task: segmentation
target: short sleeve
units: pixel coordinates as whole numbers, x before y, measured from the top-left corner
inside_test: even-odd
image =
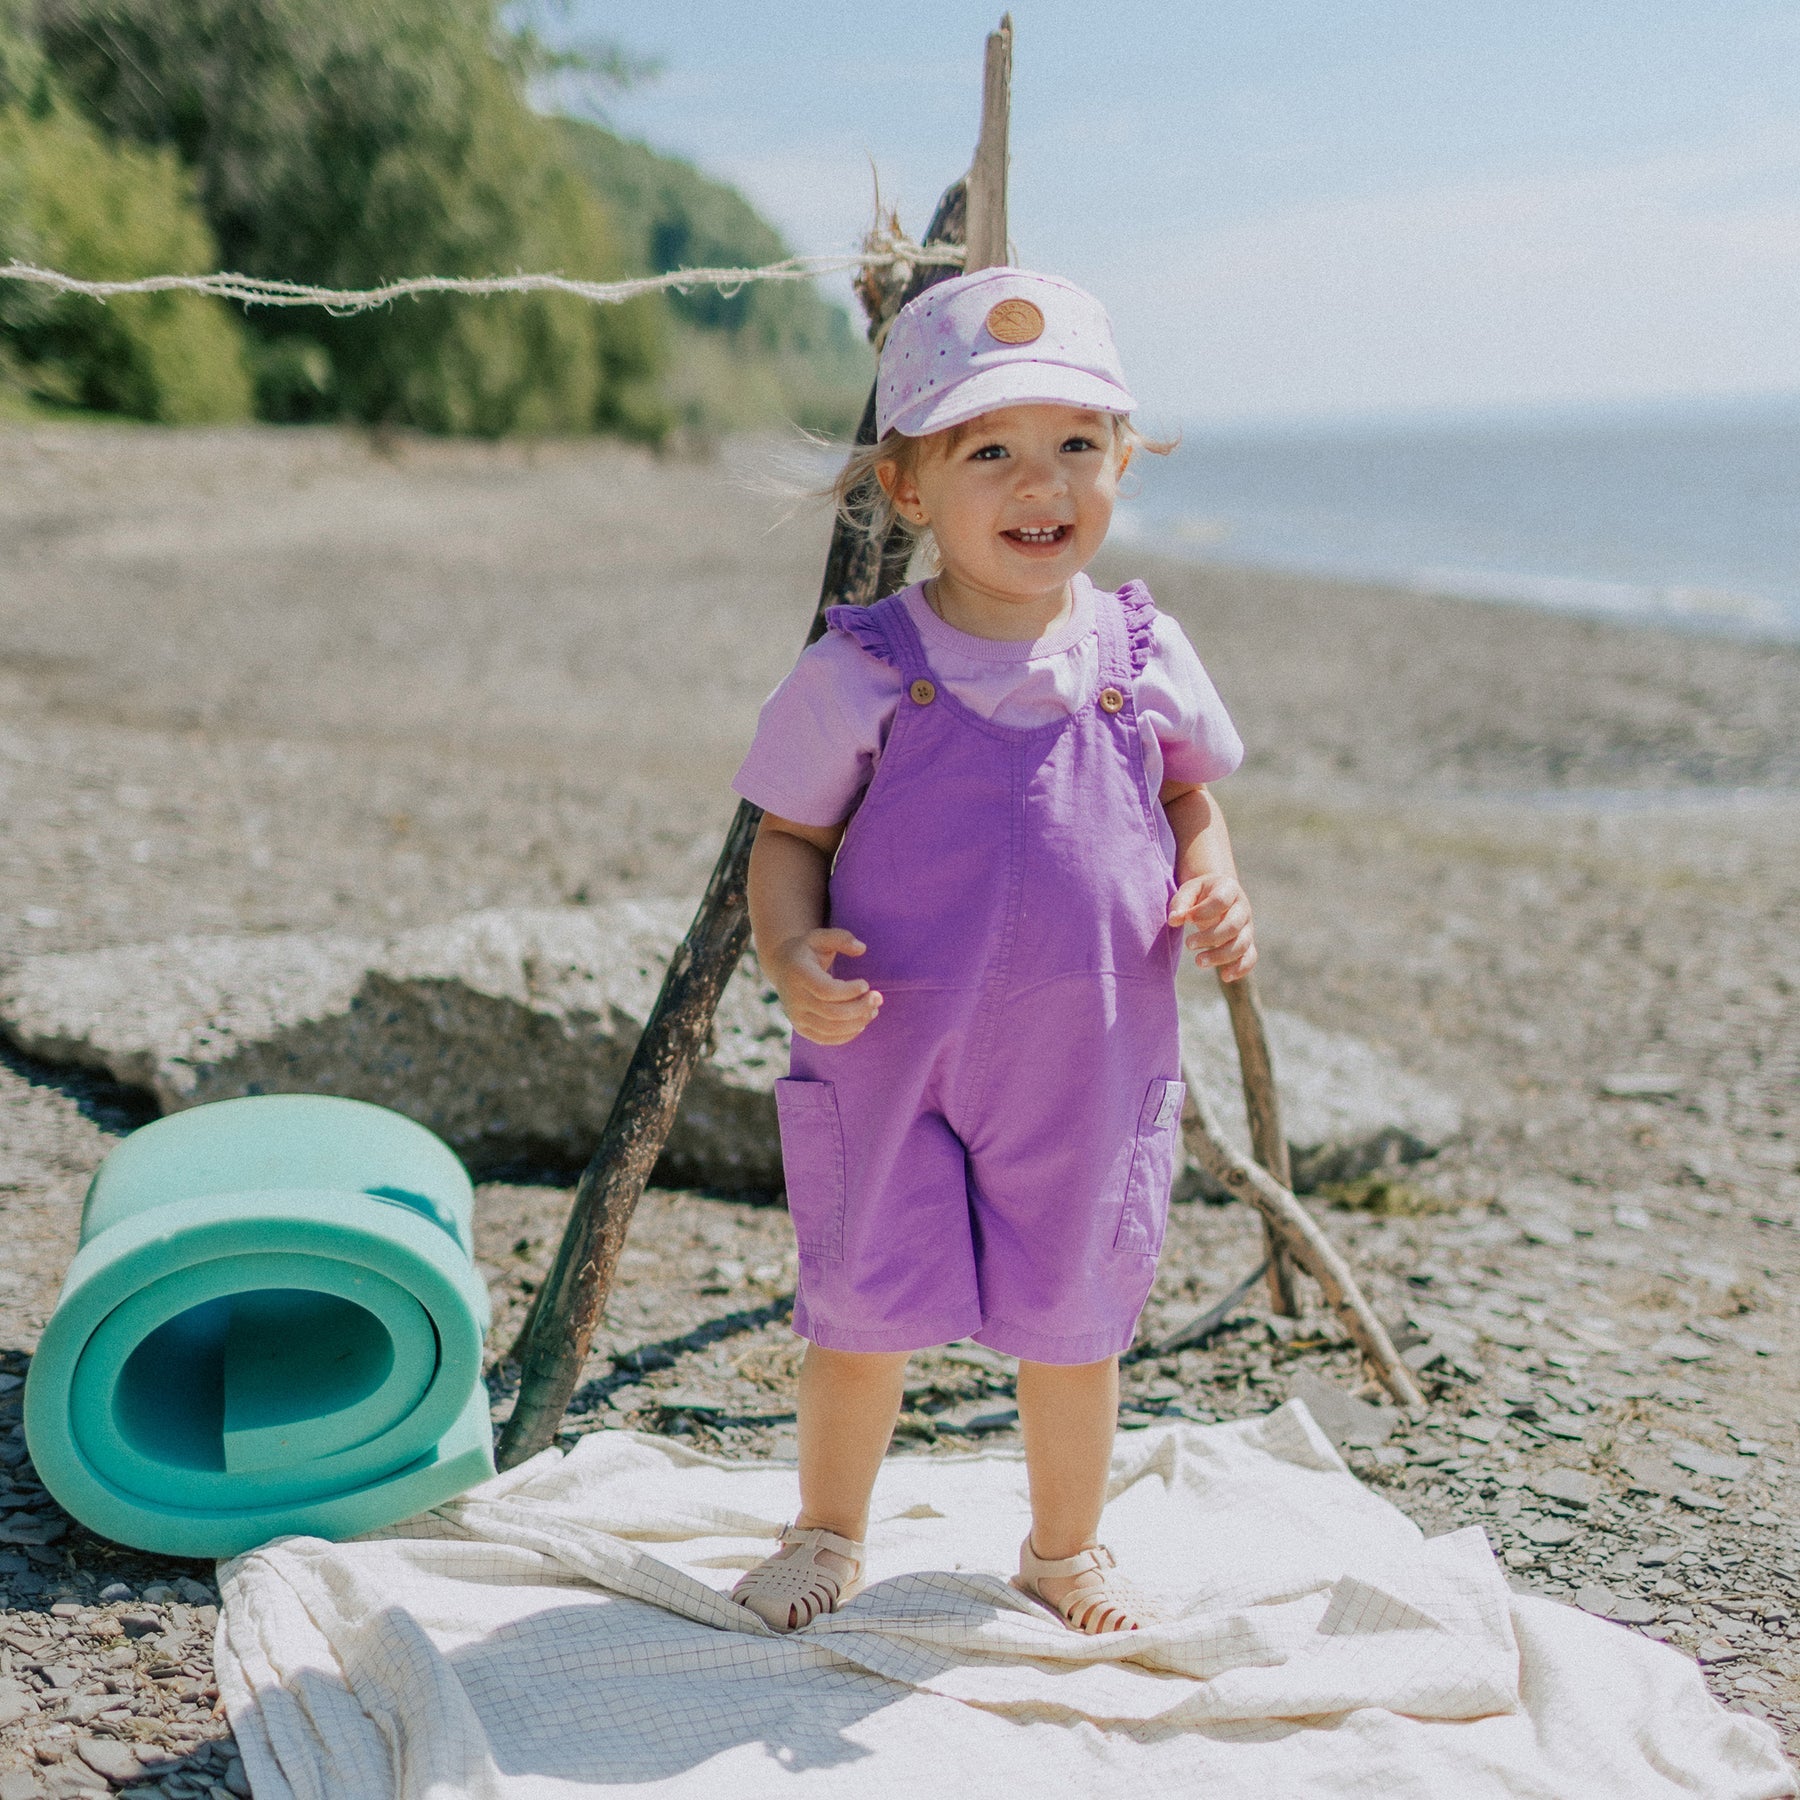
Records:
[[[733,781],[733,791],[763,809],[802,824],[824,827],[846,820],[870,779],[898,704],[901,680],[899,671],[879,661],[843,632],[830,631],[804,651],[793,669],[762,705],[753,742]]]
[[[1181,627],[1165,613],[1156,613],[1149,655],[1134,688],[1140,720],[1153,732],[1162,754],[1162,779],[1185,783],[1205,783],[1232,773],[1243,761],[1244,747],[1236,729],[1207,672]]]

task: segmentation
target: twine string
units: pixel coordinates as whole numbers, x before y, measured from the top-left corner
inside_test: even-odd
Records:
[[[859,251],[795,256],[755,268],[690,268],[608,282],[582,280],[552,273],[518,273],[507,276],[470,277],[416,276],[365,289],[340,289],[228,272],[195,275],[163,274],[124,280],[86,280],[17,260],[0,265],[0,277],[103,302],[122,295],[188,291],[250,306],[286,307],[317,306],[336,316],[352,316],[403,299],[435,294],[482,296],[540,292],[567,293],[596,304],[618,304],[648,293],[715,287],[729,297],[752,283],[810,281],[822,275],[922,265],[959,265],[964,258],[961,245],[922,246],[886,227],[870,235]]]

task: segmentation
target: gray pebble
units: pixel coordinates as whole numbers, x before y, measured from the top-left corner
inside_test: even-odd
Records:
[[[70,1723],[85,1724],[104,1713],[122,1707],[123,1703],[113,1694],[103,1693],[79,1695],[64,1707],[62,1717]]]
[[[1585,1441],[1586,1427],[1580,1419],[1567,1414],[1541,1414],[1538,1420],[1539,1428],[1547,1434],[1567,1441],[1578,1442]]]
[[[143,1773],[143,1766],[134,1750],[128,1745],[115,1739],[99,1737],[81,1737],[76,1742],[76,1753],[87,1766],[117,1785],[124,1785],[137,1779]]]
[[[52,1767],[43,1778],[44,1790],[51,1800],[79,1800],[82,1796],[110,1794],[111,1788],[107,1780],[78,1760],[70,1758]]]
[[[0,1726],[10,1725],[39,1712],[40,1706],[34,1693],[22,1682],[11,1679],[0,1679]]]
[[[1716,1479],[1735,1481],[1747,1472],[1745,1462],[1736,1456],[1727,1457],[1706,1450],[1700,1446],[1684,1442],[1679,1444],[1671,1451],[1670,1460],[1678,1466],[1691,1472]]]
[[[1560,1520],[1534,1519],[1526,1522],[1522,1528],[1522,1534],[1532,1542],[1542,1547],[1555,1547],[1565,1545],[1575,1540],[1579,1534],[1575,1525]]]
[[[1592,1475],[1581,1471],[1558,1467],[1547,1471],[1532,1480],[1531,1487],[1539,1495],[1584,1507],[1590,1505],[1603,1491],[1601,1482]]]
[[[1679,1504],[1693,1511],[1721,1512],[1725,1510],[1725,1502],[1690,1488],[1677,1489],[1673,1497]]]

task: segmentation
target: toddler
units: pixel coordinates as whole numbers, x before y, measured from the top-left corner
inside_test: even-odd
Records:
[[[1085,1633],[1137,1628],[1144,1616],[1098,1537],[1116,1419],[1119,1354],[1130,1345],[1162,1242],[1183,1100],[1173,978],[1182,926],[1199,963],[1235,980],[1255,963],[1250,914],[1209,782],[1238,766],[1242,746],[1192,647],[1139,583],[1107,593],[1082,573],[1102,544],[1136,435],[1106,312],[1080,288],[1041,274],[993,268],[936,284],[897,315],[879,359],[877,443],[854,456],[837,488],[841,502],[872,471],[887,520],[928,535],[938,572],[869,608],[832,608],[828,629],[766,703],[735,790],[765,810],[748,877],[755,948],[795,1027],[791,1074],[777,1086],[783,1156],[801,1269],[793,1327],[809,1341],[798,1392],[800,1511],[777,1553],[742,1578],[734,1596],[779,1631],[800,1628],[861,1590],[870,1491],[896,1422],[908,1352],[965,1337],[1019,1359],[1017,1392],[1032,1511],[1015,1584]]]

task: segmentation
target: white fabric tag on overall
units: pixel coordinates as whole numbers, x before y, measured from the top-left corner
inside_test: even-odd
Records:
[[[1164,1129],[1174,1124],[1179,1118],[1185,1094],[1184,1084],[1179,1081],[1169,1081],[1164,1083],[1164,1096],[1154,1121],[1154,1129]]]

